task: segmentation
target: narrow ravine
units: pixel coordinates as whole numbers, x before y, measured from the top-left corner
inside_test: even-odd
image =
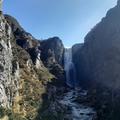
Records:
[[[74,90],[70,90],[69,92],[65,93],[63,99],[60,100],[60,103],[65,106],[69,109],[66,115],[65,116],[65,120],[95,120],[96,118],[96,113],[93,108],[90,107],[83,104],[80,104],[76,101],[79,95],[80,98],[80,96],[83,97],[84,95],[84,98],[87,94],[87,91],[81,90],[78,91]]]
[[[65,50],[64,59],[64,66],[66,74],[66,84],[71,88],[73,89],[69,89],[68,92],[65,93],[63,97],[61,97],[60,104],[66,106],[67,108],[67,113],[65,115],[65,119],[63,120],[95,120],[96,115],[96,111],[95,113],[94,109],[83,103],[79,103],[79,99],[77,98],[83,98],[87,97],[87,91],[81,89],[77,90],[79,89],[76,90],[76,88],[80,88],[77,81],[76,69],[72,59],[72,48],[70,48]]]

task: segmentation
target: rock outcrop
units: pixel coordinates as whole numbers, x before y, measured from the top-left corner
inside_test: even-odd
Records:
[[[76,72],[76,76],[77,86],[80,86],[81,83],[80,82],[81,78],[82,80],[81,76],[82,70],[80,66],[81,64],[80,57],[82,56],[80,54],[82,47],[84,44],[80,43],[82,44],[76,44],[72,46],[72,58],[74,59],[72,59],[75,66]]]
[[[62,42],[63,41],[59,39],[61,38],[55,37],[51,38],[50,38],[46,40],[41,41],[41,48],[40,46],[41,52],[41,58],[45,65],[45,66],[49,67],[48,68],[54,64],[58,64],[62,66],[63,66],[63,61],[64,57],[63,59],[64,55],[64,46]]]
[[[36,117],[40,115],[39,110],[42,109],[44,103],[44,94],[48,97],[45,100],[48,104],[49,102],[48,107],[54,103],[52,99],[53,96],[56,96],[56,92],[61,88],[56,86],[61,86],[65,83],[64,80],[64,72],[63,68],[62,63],[64,48],[64,47],[61,41],[56,38],[56,37],[51,40],[44,41],[40,41],[36,39],[29,33],[24,30],[17,21],[16,19],[8,15],[3,15],[1,12],[0,17],[0,111],[4,111],[0,113],[0,118],[2,113],[4,113],[3,114],[2,118],[4,116],[10,119],[16,120],[21,119],[19,120],[27,119],[34,120],[38,118]],[[57,71],[58,73],[55,72]]]
[[[57,79],[56,85],[61,86],[65,86],[65,80],[64,67],[64,63],[63,65],[64,59],[64,46],[62,42],[63,41],[59,39],[61,38],[55,37],[51,38],[50,38],[46,40],[41,41],[40,44],[39,50],[41,51],[41,59],[45,66],[46,67],[47,67],[52,74],[55,75],[58,80]]]
[[[87,94],[90,95],[89,101],[90,100],[92,105],[96,108],[97,112],[98,120],[119,120],[120,118],[120,113],[119,115],[120,107],[120,102],[119,104],[120,98],[120,93],[119,95],[120,89],[120,73],[119,75],[120,67],[120,38],[120,0],[118,0],[118,4],[113,8],[109,10],[104,18],[89,32],[85,38],[85,43],[77,49],[77,50],[74,54],[74,61],[76,65],[78,77],[80,82],[80,86],[85,87],[89,90]]]
[[[14,37],[15,37],[16,43],[18,45],[27,51],[30,55],[33,62],[36,66],[37,68],[41,68],[43,66],[40,58],[41,51],[39,50],[40,44],[40,42],[36,39],[29,33],[24,30],[20,25],[16,19],[9,15],[5,15],[5,18],[9,24],[11,26]]]
[[[13,58],[14,56],[12,52],[12,44],[13,38],[10,36],[12,36],[12,32],[11,28],[5,19],[3,15],[0,15],[0,96],[1,100],[0,98],[0,103],[2,106],[9,107],[12,105],[12,100],[14,96],[14,94],[17,94],[18,92],[18,86],[19,70],[19,66],[17,61]],[[13,63],[14,61],[14,65],[13,67]],[[15,89],[12,89],[13,88]]]
[[[78,71],[79,71],[80,80],[83,82],[92,83],[90,84],[97,83],[102,84],[103,86],[112,88],[113,89],[119,89],[120,85],[120,76],[119,72],[120,70],[120,66],[119,62],[120,58],[119,54],[120,48],[120,21],[120,5],[119,0],[117,5],[118,6],[116,6],[108,11],[106,15],[106,17],[104,17],[100,23],[99,23],[89,32],[85,38],[85,42],[78,52],[79,59],[78,60],[79,67]]]

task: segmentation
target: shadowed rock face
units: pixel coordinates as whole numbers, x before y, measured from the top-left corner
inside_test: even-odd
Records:
[[[48,68],[50,72],[58,78],[58,82],[57,85],[61,85],[64,86],[65,84],[65,78],[63,65],[64,53],[64,46],[62,42],[63,41],[59,39],[61,38],[55,37],[51,38],[50,38],[46,40],[41,41],[40,44],[39,50],[41,51],[41,60],[42,60],[44,65]]]
[[[103,18],[100,23],[99,23],[89,32],[85,38],[85,42],[81,49],[80,49],[78,54],[79,56],[78,62],[79,66],[79,74],[81,82],[84,83],[82,82],[92,83],[92,84],[97,82],[107,87],[118,88],[120,87],[120,73],[119,75],[120,67],[120,0],[119,0],[117,6],[116,6],[108,11],[106,15],[107,16]]]
[[[63,59],[64,51],[64,46],[62,42],[63,41],[59,39],[61,38],[55,37],[51,38],[50,38],[46,40],[42,41],[41,42],[41,48],[40,46],[41,52],[41,58],[44,62],[45,65],[48,66],[56,63],[61,65],[62,67],[63,63]]]
[[[118,6],[120,6],[120,0],[118,0],[117,3]]]
[[[81,54],[80,56],[81,49],[83,45],[83,43],[79,44],[76,44],[72,46],[72,53],[73,57],[72,55],[73,59],[73,62],[75,66],[76,72],[76,78],[77,84],[76,82],[77,86],[80,86],[81,83],[80,83],[82,71],[80,70],[82,70],[80,66],[81,64],[80,58]]]
[[[94,107],[96,108],[98,117],[98,120],[119,120],[120,118],[120,102],[119,104],[120,98],[120,48],[120,0],[119,0],[117,6],[116,6],[108,11],[105,17],[89,32],[85,38],[85,43],[81,46],[79,48],[77,47],[73,55],[74,57],[73,58],[76,66],[79,82],[80,80],[80,84],[82,87],[86,87],[89,91],[87,95],[91,97],[89,99]],[[75,45],[74,48],[75,49]]]

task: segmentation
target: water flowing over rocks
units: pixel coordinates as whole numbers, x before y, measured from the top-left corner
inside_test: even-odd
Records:
[[[73,51],[75,53],[76,49],[76,46],[74,50],[74,51],[73,50],[73,48],[65,49],[64,58],[64,67],[66,74],[66,84],[71,88],[75,88],[70,90],[64,94],[63,98],[61,98],[60,102],[61,104],[66,106],[68,109],[67,108],[67,113],[64,115],[66,116],[65,119],[68,120],[95,120],[96,118],[96,112],[90,107],[86,105],[84,105],[85,100],[83,98],[87,97],[87,91],[81,89],[77,89],[80,88],[79,83],[77,79],[76,69],[73,61],[73,55]],[[82,101],[80,105],[77,101],[77,100],[80,96],[81,97],[81,101]]]
[[[83,104],[79,104],[77,101],[77,98],[80,97],[86,97],[87,93],[87,91],[81,90],[70,90],[69,92],[65,93],[62,99],[61,101],[60,99],[60,102],[61,104],[66,106],[68,108],[67,111],[66,115],[65,116],[65,120],[95,120],[96,118],[96,113],[93,108],[92,108],[88,106]]]
[[[64,58],[64,67],[66,74],[66,84],[69,86],[74,88],[77,87],[77,83],[76,70],[75,66],[72,59],[73,55],[72,57],[72,50],[70,47],[69,49],[65,49]]]
[[[61,39],[58,37],[49,38],[45,40],[39,40],[35,38],[29,33],[24,30],[21,26],[16,19],[9,15],[4,15],[0,10],[0,120],[5,118],[11,120],[120,120],[120,93],[120,73],[119,75],[120,67],[120,11],[120,0],[118,0],[118,4],[113,8],[109,10],[104,18],[89,32],[85,38],[85,43],[81,44],[77,44],[69,49],[65,49]]]

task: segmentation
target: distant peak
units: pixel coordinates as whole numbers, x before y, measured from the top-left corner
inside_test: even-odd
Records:
[[[48,41],[57,42],[61,42],[62,44],[62,41],[59,37],[55,36],[56,37],[52,37],[47,39]]]
[[[63,41],[58,37],[56,36],[54,37],[48,39],[50,40],[59,41]]]

